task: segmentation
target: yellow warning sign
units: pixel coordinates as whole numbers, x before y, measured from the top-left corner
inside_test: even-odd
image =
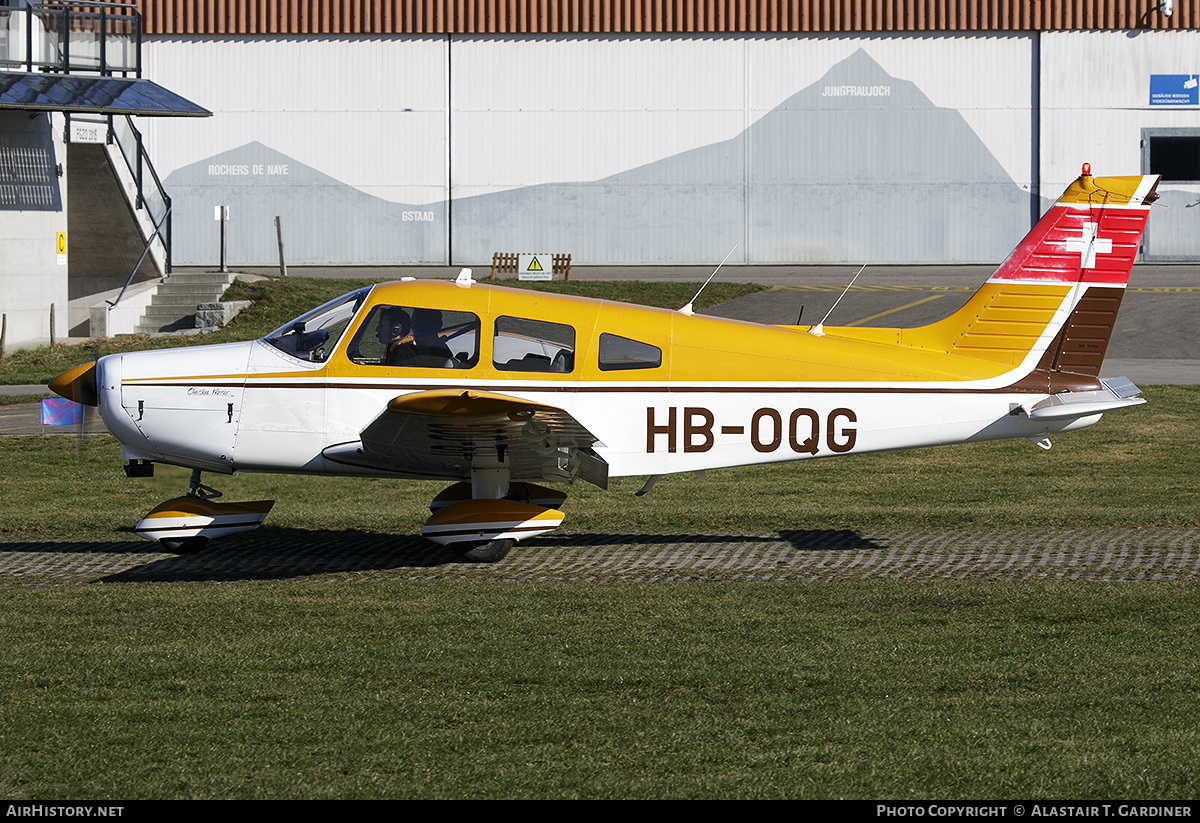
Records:
[[[518,279],[528,281],[547,281],[552,279],[552,255],[543,253],[534,254],[520,253],[518,257]]]

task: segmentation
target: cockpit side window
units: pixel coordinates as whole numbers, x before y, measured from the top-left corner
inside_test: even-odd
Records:
[[[290,355],[313,362],[322,362],[326,360],[347,328],[352,319],[370,291],[369,286],[330,301],[290,322],[264,337],[263,341]]]
[[[635,340],[607,333],[601,333],[599,343],[599,368],[604,371],[615,370],[627,370],[659,368],[662,363],[662,351],[658,347]]]
[[[348,348],[348,358],[356,364],[426,368],[466,369],[474,367],[478,361],[480,320],[477,315],[467,312],[394,305],[379,305],[372,308]]]
[[[497,370],[512,371],[558,373],[571,373],[574,369],[575,329],[569,325],[517,317],[502,316],[496,320],[493,344],[493,365]]]

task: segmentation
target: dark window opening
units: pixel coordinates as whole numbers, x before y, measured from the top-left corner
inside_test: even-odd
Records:
[[[465,369],[474,367],[478,361],[479,319],[474,313],[404,306],[376,305],[369,313],[348,349],[348,359],[357,364],[426,368]]]
[[[1163,181],[1200,181],[1200,136],[1150,136],[1150,173],[1162,175]]]
[[[604,333],[599,336],[599,369],[604,370],[624,370],[658,368],[662,361],[661,349],[645,343],[611,334]]]

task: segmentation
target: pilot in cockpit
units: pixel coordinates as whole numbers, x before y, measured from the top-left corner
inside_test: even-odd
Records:
[[[407,341],[411,342],[410,333],[410,322],[407,314],[402,308],[394,306],[387,306],[382,309],[376,332],[376,337],[379,343],[385,347],[383,362],[388,365],[394,365],[398,363],[402,355],[402,345]]]

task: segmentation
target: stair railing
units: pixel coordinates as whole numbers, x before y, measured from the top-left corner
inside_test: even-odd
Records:
[[[169,226],[170,210],[171,206],[168,203],[166,215],[164,214],[162,220],[156,225],[153,233],[147,242],[142,254],[128,277],[117,298],[115,301],[107,301],[112,309],[117,306],[148,253],[154,241],[159,235],[164,223]]]
[[[150,243],[157,235],[162,246],[164,270],[169,275],[172,269],[172,226],[170,218],[172,203],[144,147],[142,134],[134,125],[130,115],[110,116],[108,118],[108,142],[117,146],[136,185],[135,209],[139,210],[145,208],[151,223],[156,226],[155,234],[151,235]],[[165,224],[165,230],[159,230]]]

